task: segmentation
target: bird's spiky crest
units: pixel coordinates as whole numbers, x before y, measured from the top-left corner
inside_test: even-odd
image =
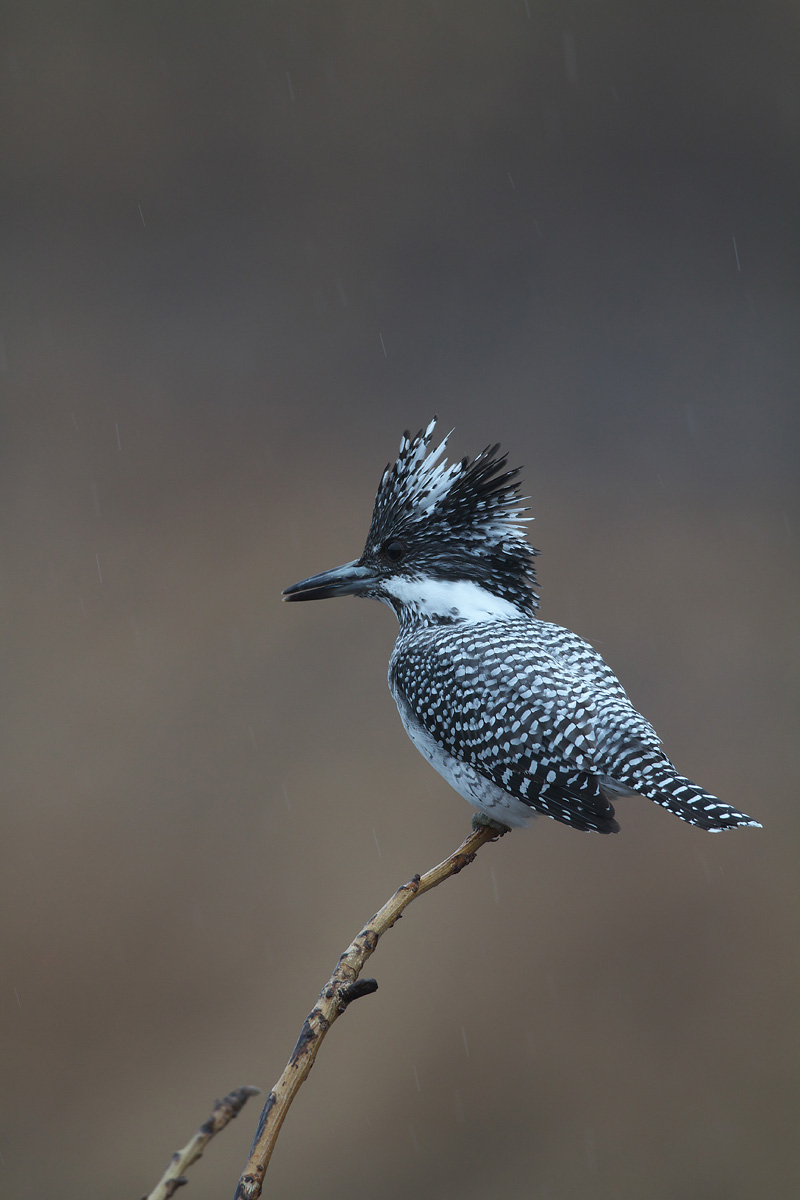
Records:
[[[385,468],[378,489],[365,554],[375,550],[391,536],[407,540],[415,546],[414,569],[422,573],[426,560],[440,577],[462,579],[468,566],[469,574],[494,593],[514,600],[523,610],[530,611],[538,606],[532,557],[538,553],[525,538],[525,525],[531,519],[519,493],[520,468],[505,470],[508,455],[499,453],[499,445],[489,446],[471,460],[467,457],[450,464],[444,456],[449,432],[435,449],[429,451],[438,417],[413,437],[405,431],[397,460]]]

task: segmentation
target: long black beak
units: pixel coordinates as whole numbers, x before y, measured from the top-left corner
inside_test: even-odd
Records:
[[[344,565],[316,575],[292,585],[284,590],[282,594],[287,601],[313,600],[352,594],[363,594],[374,580],[374,573],[370,568],[360,565],[358,559]]]

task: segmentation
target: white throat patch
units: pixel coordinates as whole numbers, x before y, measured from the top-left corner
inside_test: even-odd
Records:
[[[496,596],[472,581],[452,581],[429,578],[407,579],[396,577],[389,580],[383,585],[385,592],[422,616],[431,618],[438,617],[471,622],[481,622],[500,619],[517,619],[524,615],[511,601]]]

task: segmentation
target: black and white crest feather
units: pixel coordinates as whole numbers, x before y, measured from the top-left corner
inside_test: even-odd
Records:
[[[403,435],[397,460],[385,468],[378,488],[364,558],[374,554],[392,538],[407,544],[409,553],[405,571],[419,578],[431,573],[439,579],[458,581],[468,578],[499,597],[512,601],[521,612],[532,613],[538,605],[533,557],[539,552],[526,540],[525,525],[530,519],[519,492],[519,468],[506,470],[507,454],[499,454],[499,445],[488,446],[471,461],[468,456],[450,465],[444,457],[449,433],[435,449],[429,451],[437,418],[413,437],[407,432]]]

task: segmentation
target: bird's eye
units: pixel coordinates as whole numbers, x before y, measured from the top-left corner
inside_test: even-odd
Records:
[[[382,551],[386,558],[393,562],[397,562],[403,557],[406,548],[404,543],[398,539],[389,539],[382,547]]]

